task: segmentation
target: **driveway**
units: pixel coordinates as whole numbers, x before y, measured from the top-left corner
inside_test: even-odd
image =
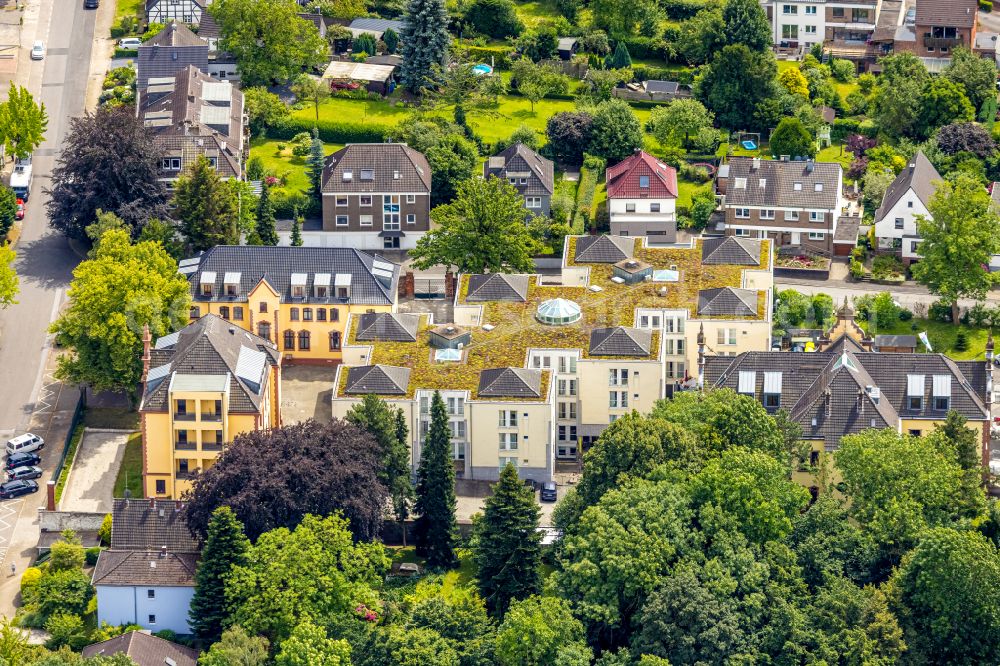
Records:
[[[338,365],[322,366],[291,366],[282,366],[281,375],[281,407],[282,423],[288,425],[305,421],[311,418],[323,423],[329,422],[332,418],[332,393],[333,385]]]
[[[94,430],[87,428],[80,443],[60,501],[60,510],[67,511],[111,513],[113,504],[113,490],[126,445],[133,432]]]

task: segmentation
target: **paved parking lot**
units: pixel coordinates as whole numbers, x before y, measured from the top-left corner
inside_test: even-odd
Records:
[[[0,501],[0,563],[4,560],[11,543],[15,526],[25,502],[26,501],[22,498],[12,500]]]
[[[333,384],[336,373],[337,365],[323,366],[292,366],[282,366],[281,395],[281,408],[282,420],[284,424],[298,423],[312,418],[322,423],[329,422],[332,418],[332,410],[331,403]]]
[[[112,509],[113,501],[113,489],[127,442],[132,432],[94,430],[87,428],[80,443],[60,501],[59,508],[64,511],[97,512],[109,513]]]

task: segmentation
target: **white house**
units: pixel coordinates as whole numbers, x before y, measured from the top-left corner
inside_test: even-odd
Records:
[[[899,174],[886,191],[881,205],[875,215],[875,233],[878,250],[898,253],[906,264],[911,263],[919,258],[918,248],[920,239],[917,229],[917,215],[930,217],[928,204],[935,191],[941,176],[923,153],[919,150],[904,170]]]
[[[145,7],[148,23],[169,23],[172,19],[183,23],[196,25],[200,23],[206,4],[205,0],[146,0]]]
[[[111,547],[101,552],[94,570],[92,582],[96,590],[98,621],[114,625],[136,625],[155,632],[168,629],[180,634],[189,634],[188,612],[194,592],[194,575],[200,555],[198,544],[191,535],[181,513],[182,503],[173,501],[116,499],[114,502]]]
[[[760,0],[771,24],[773,41],[776,46],[807,52],[813,45],[826,43],[835,47],[855,46],[863,55],[866,42],[871,36],[876,27],[881,0]]]
[[[676,239],[676,202],[678,191],[676,170],[640,149],[633,154],[606,170],[606,186],[611,234],[619,236],[645,236],[651,244],[674,243]]]

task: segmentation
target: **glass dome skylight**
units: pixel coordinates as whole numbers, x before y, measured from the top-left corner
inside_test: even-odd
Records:
[[[560,298],[545,301],[539,305],[536,314],[536,318],[542,323],[550,325],[566,325],[579,321],[582,315],[580,306],[572,301]]]

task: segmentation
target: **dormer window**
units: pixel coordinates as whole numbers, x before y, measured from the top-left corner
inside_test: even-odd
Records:
[[[329,298],[331,274],[316,274],[314,277],[314,294],[316,298],[323,299]]]
[[[925,376],[910,374],[907,378],[906,406],[908,410],[915,411],[921,411],[923,408],[923,400],[925,389]]]
[[[293,273],[290,280],[291,292],[292,298],[304,298],[307,280],[307,274],[303,273]]]
[[[649,175],[639,175],[639,188],[649,188]]]
[[[211,297],[213,294],[213,289],[216,278],[216,272],[207,271],[201,273],[200,283],[201,295],[205,297]]]
[[[217,169],[218,164],[217,163],[217,157],[208,157],[207,159],[210,165],[213,169]]]
[[[224,278],[224,291],[226,296],[231,297],[239,296],[240,291],[240,287],[241,273],[235,272],[226,272]]]
[[[782,372],[764,372],[763,403],[766,409],[771,410],[776,410],[781,407],[782,379]]]
[[[950,409],[951,387],[952,375],[934,375],[932,379],[932,387],[933,409],[937,411],[947,411]]]
[[[352,274],[336,274],[334,286],[337,299],[350,299],[351,291]]]
[[[374,171],[371,169],[362,169],[360,172],[360,181],[374,181]]]

